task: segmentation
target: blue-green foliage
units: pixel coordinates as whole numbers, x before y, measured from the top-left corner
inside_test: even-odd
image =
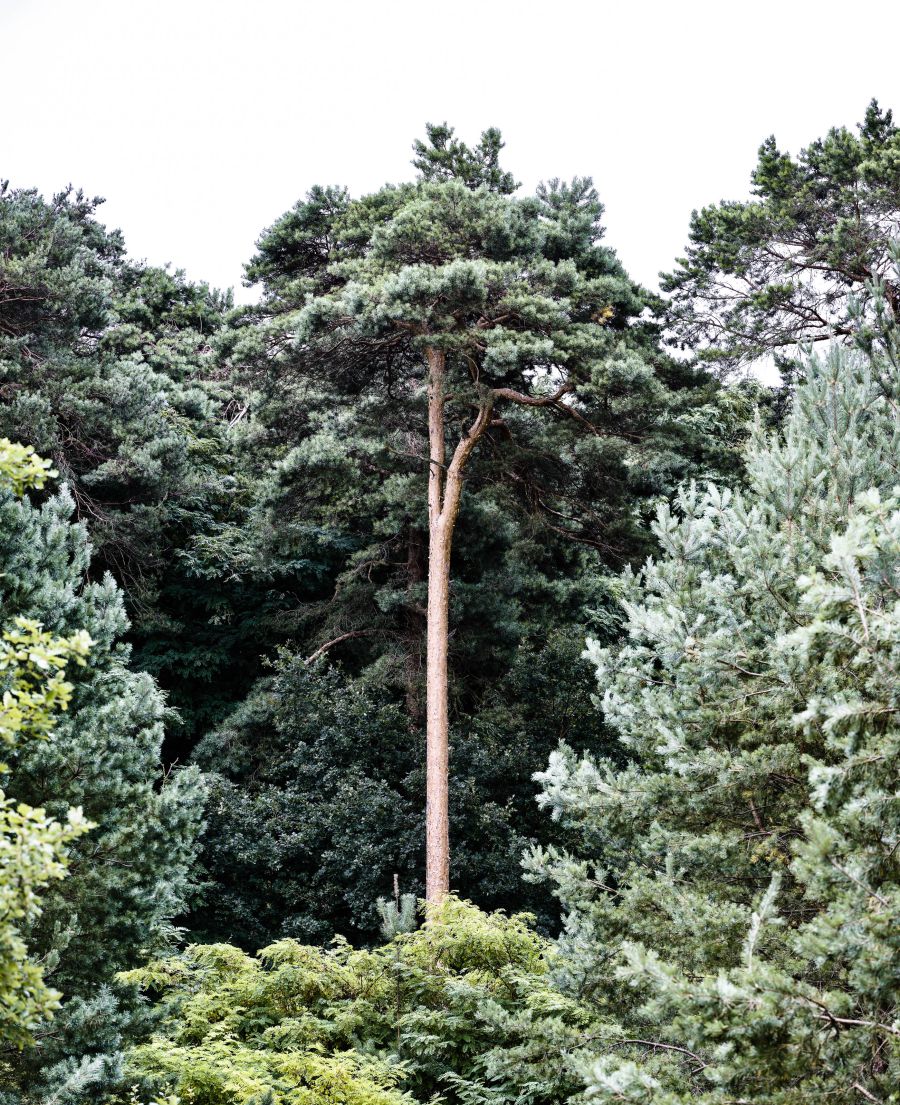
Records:
[[[11,750],[9,796],[63,818],[70,807],[81,807],[95,828],[71,847],[68,878],[46,890],[42,914],[27,931],[28,947],[43,960],[47,977],[67,998],[51,1029],[37,1032],[37,1046],[20,1055],[0,1057],[0,1100],[19,1101],[18,1094],[59,1092],[58,1102],[89,1100],[106,1075],[117,1069],[123,1019],[107,989],[116,970],[135,964],[150,949],[169,945],[172,919],[182,909],[204,799],[196,769],[162,775],[160,755],[166,706],[152,678],[129,670],[129,647],[120,640],[128,625],[121,594],[110,576],[89,583],[90,546],[83,526],[72,523],[73,501],[65,491],[37,505],[0,487],[0,603],[4,624],[16,616],[33,619],[58,636],[85,631],[93,642],[86,665],[70,672],[72,692],[68,710],[48,740]],[[70,1079],[81,1095],[59,1090]]]
[[[44,1027],[58,1005],[60,995],[45,985],[41,965],[32,959],[22,933],[41,913],[41,895],[49,883],[66,876],[67,845],[90,828],[79,808],[68,810],[65,822],[49,817],[44,809],[8,799],[0,788],[0,1044],[7,1049],[32,1044],[35,1028]],[[68,708],[73,687],[64,677],[68,663],[82,664],[92,642],[83,629],[64,638],[47,633],[35,620],[17,617],[7,624],[0,623],[0,753],[51,737],[56,717]],[[0,439],[0,490],[20,497],[29,489],[41,489],[51,474],[50,463],[36,456],[32,449]],[[0,783],[5,783],[9,765],[0,761]]]
[[[597,1101],[624,1102],[795,1105],[812,1101],[895,1101],[900,1077],[900,948],[896,923],[900,906],[897,697],[900,523],[898,480],[900,369],[895,330],[878,342],[863,334],[864,351],[834,347],[826,357],[809,359],[783,438],[756,434],[747,452],[747,490],[688,485],[656,518],[661,557],[620,581],[627,639],[613,649],[590,644],[605,719],[617,732],[629,765],[580,758],[561,748],[542,775],[542,803],[574,833],[573,851],[535,850],[528,863],[534,876],[551,879],[566,910],[561,978],[622,1024],[632,1046],[598,1051],[584,1074]]]

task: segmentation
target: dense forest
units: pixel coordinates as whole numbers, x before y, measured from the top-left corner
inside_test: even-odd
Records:
[[[253,303],[132,258],[96,200],[71,187],[49,198],[26,186],[0,185],[0,1105],[552,1105],[567,1102],[735,1105],[900,1103],[900,130],[874,100],[856,128],[836,127],[794,156],[765,140],[745,199],[686,213],[688,244],[654,293],[636,283],[604,239],[603,206],[591,178],[549,179],[528,196],[505,165],[501,132],[489,128],[470,146],[442,123],[414,143],[411,179],[356,198],[340,187],[317,186],[262,232],[244,273]]]

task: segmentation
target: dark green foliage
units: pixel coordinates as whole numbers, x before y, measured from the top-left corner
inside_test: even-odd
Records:
[[[454,136],[454,129],[445,124],[426,124],[427,143],[420,140],[414,142],[414,166],[425,181],[460,181],[470,188],[486,187],[489,191],[505,194],[515,193],[519,185],[510,173],[501,169],[499,163],[500,152],[504,146],[499,129],[491,128],[484,131],[478,144],[472,149]]]
[[[381,335],[297,342],[295,335],[308,294],[352,295],[362,279],[378,280],[381,269],[407,281],[438,276],[476,256],[500,281],[484,293],[496,299],[506,281],[518,281],[538,315],[549,310],[538,294],[566,295],[549,287],[556,278],[578,285],[577,324],[557,354],[567,366],[592,362],[589,377],[579,381],[574,405],[597,429],[584,433],[564,406],[545,411],[506,403],[469,467],[455,554],[455,611],[460,621],[453,648],[467,649],[480,628],[495,650],[509,617],[491,609],[515,581],[543,561],[551,579],[572,570],[568,541],[583,542],[607,562],[626,562],[646,546],[639,508],[692,471],[711,472],[729,461],[716,441],[723,417],[716,388],[707,378],[660,355],[654,325],[637,320],[648,299],[628,279],[614,253],[600,243],[602,207],[589,180],[543,185],[535,199],[515,201],[485,189],[461,190],[455,178],[446,183],[394,186],[355,202],[338,189],[315,189],[265,233],[247,279],[263,282],[263,303],[245,311],[225,340],[227,353],[252,390],[249,432],[257,455],[275,461],[255,517],[261,555],[273,570],[326,549],[335,551],[336,587],[326,606],[307,608],[304,629],[315,647],[340,638],[340,657],[369,666],[405,690],[411,710],[420,658],[427,541],[423,447],[424,371],[414,343]],[[529,363],[546,375],[547,336],[560,320],[489,322],[491,306],[470,350],[458,352],[459,394],[451,420],[464,420],[478,390],[466,378],[466,357],[481,361],[481,383],[526,387]],[[476,323],[458,302],[450,329]],[[503,365],[514,347],[522,363]],[[467,665],[467,676],[478,671],[480,658]],[[479,332],[490,352],[476,350]]]
[[[773,353],[791,376],[797,369],[791,358],[795,345],[852,334],[851,300],[863,294],[866,284],[881,278],[890,310],[896,319],[900,310],[900,289],[891,273],[890,242],[900,235],[900,133],[891,116],[872,101],[856,133],[837,127],[793,157],[779,149],[773,136],[763,142],[752,178],[754,198],[748,202],[726,201],[693,213],[687,254],[663,281],[663,288],[673,294],[669,320],[680,340],[704,358],[727,369]]]
[[[402,687],[414,718],[420,660],[427,539],[421,355],[407,343],[385,337],[297,342],[294,335],[307,294],[354,289],[366,265],[417,280],[480,256],[500,281],[520,279],[538,314],[548,309],[537,293],[557,276],[588,288],[564,361],[596,359],[590,380],[581,380],[574,406],[594,421],[597,433],[583,433],[564,405],[546,412],[507,403],[469,467],[454,563],[456,618],[462,618],[452,646],[466,650],[481,629],[495,648],[507,638],[495,607],[509,586],[543,560],[552,581],[574,563],[565,545],[574,540],[597,550],[604,561],[627,561],[644,547],[639,508],[693,470],[717,470],[725,458],[716,448],[719,397],[710,381],[658,353],[655,327],[636,320],[646,301],[609,249],[600,244],[602,208],[589,180],[549,183],[534,200],[515,201],[485,190],[467,191],[455,183],[406,185],[354,201],[337,189],[316,189],[264,234],[247,278],[264,282],[263,303],[245,311],[226,341],[228,354],[252,389],[250,432],[256,453],[275,462],[255,517],[261,555],[274,571],[321,549],[337,552],[335,588],[326,605],[307,607],[304,629],[315,647],[337,639],[342,657]],[[538,323],[520,323],[483,327],[496,385],[520,385],[547,339]],[[459,358],[459,420],[478,391],[465,381],[465,357],[485,358],[473,348]],[[518,349],[523,363],[502,367],[504,341]],[[477,679],[478,662],[455,665]]]
[[[188,285],[181,276],[126,263],[120,234],[107,232],[94,218],[97,202],[66,192],[47,204],[31,190],[0,194],[0,238],[5,246],[0,263],[0,287],[7,289],[0,327],[0,432],[29,442],[54,463],[76,500],[79,518],[90,524],[99,560],[135,591],[150,589],[165,563],[165,540],[170,511],[186,510],[204,482],[197,463],[211,444],[202,438],[213,433],[214,400],[200,376],[211,374],[209,337],[220,323],[226,303],[203,286]]]
[[[318,664],[309,667],[301,657],[283,656],[272,675],[261,681],[225,724],[202,740],[194,758],[209,774],[210,795],[202,858],[210,882],[203,906],[190,919],[195,932],[216,934],[251,949],[284,935],[307,941],[327,940],[336,930],[352,936],[377,931],[376,898],[391,892],[393,874],[398,872],[403,890],[419,891],[416,861],[422,834],[419,795],[420,737],[410,732],[398,709]]]
[[[375,899],[391,894],[395,873],[404,892],[421,893],[423,853],[422,797],[424,790],[422,734],[397,707],[364,681],[286,653],[227,721],[199,744],[194,759],[206,772],[210,791],[201,859],[206,885],[187,920],[194,933],[224,938],[250,950],[283,936],[325,941],[334,933],[370,941],[381,929]],[[547,929],[555,925],[557,908],[544,888],[523,886],[520,874],[521,852],[536,838],[549,843],[555,836],[535,804],[531,775],[545,765],[548,752],[563,738],[579,749],[606,750],[608,739],[591,708],[591,672],[581,659],[582,637],[574,631],[553,633],[542,647],[522,645],[493,685],[454,723],[450,794],[454,828],[454,887],[492,908],[528,905]]]
[[[83,331],[95,331],[104,325],[107,313],[109,278],[113,267],[121,262],[125,251],[120,233],[109,233],[92,218],[98,201],[89,199],[81,192],[66,191],[55,196],[48,204],[33,190],[10,191],[7,181],[0,188],[3,218],[0,222],[0,253],[3,259],[0,277],[0,303],[5,356],[15,350],[32,357],[77,340]]]
[[[126,258],[121,237],[96,221],[96,202],[69,191],[46,203],[33,192],[0,192],[0,433],[31,442],[53,459],[69,490],[39,506],[12,499],[2,507],[3,612],[38,617],[52,633],[86,628],[97,642],[57,739],[15,762],[16,797],[47,804],[51,816],[80,803],[98,828],[75,847],[71,879],[54,888],[30,937],[67,998],[61,1018],[24,1059],[0,1055],[0,1102],[86,1103],[119,1078],[121,1052],[147,1011],[107,988],[111,973],[165,948],[185,899],[202,798],[194,770],[160,775],[162,728],[167,727],[167,759],[190,756],[208,773],[209,807],[202,842],[203,884],[179,919],[203,936],[255,948],[285,936],[322,944],[338,931],[363,942],[409,925],[376,901],[422,890],[424,584],[427,568],[425,347],[447,354],[446,424],[451,448],[490,395],[492,421],[468,463],[452,563],[450,666],[453,887],[485,908],[532,909],[542,930],[554,927],[558,910],[547,886],[521,883],[520,856],[528,846],[559,847],[564,836],[536,807],[532,778],[558,744],[625,766],[591,706],[591,669],[580,657],[585,626],[606,645],[621,632],[604,576],[654,548],[646,519],[682,479],[736,472],[754,388],[729,389],[661,351],[656,299],[634,284],[602,237],[602,206],[590,180],[551,181],[524,199],[499,161],[503,143],[494,129],[469,148],[444,124],[415,146],[418,180],[354,200],[341,188],[316,188],[263,234],[246,276],[262,285],[261,303],[232,312],[228,296]],[[571,1056],[585,1044],[586,1009],[551,990],[543,945],[520,921],[485,917],[453,901],[443,921],[368,952],[290,946],[273,970],[230,949],[195,952],[137,980],[166,991],[159,1037],[132,1058],[143,1092],[185,1091],[182,1102],[321,1100],[391,1101],[444,1099],[461,1105],[568,1100],[582,1084]],[[290,1007],[271,1007],[273,977]],[[182,999],[199,1019],[184,1029]]]
[[[214,344],[231,299],[176,273],[134,264],[125,257],[121,234],[107,231],[95,218],[98,203],[70,190],[45,203],[35,192],[2,190],[0,204],[0,434],[28,442],[53,461],[75,501],[76,517],[88,525],[94,550],[90,571],[97,580],[109,569],[126,593],[136,665],[156,675],[180,712],[169,733],[169,756],[183,754],[199,733],[237,701],[258,673],[258,657],[278,634],[273,628],[284,602],[230,540],[245,519],[257,477],[241,464],[237,428],[243,407],[220,368]]]

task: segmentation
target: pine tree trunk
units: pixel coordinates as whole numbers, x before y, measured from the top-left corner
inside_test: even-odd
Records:
[[[448,702],[449,572],[450,565],[451,535],[450,529],[439,521],[431,530],[427,635],[426,754],[427,777],[426,830],[426,896],[429,901],[438,900],[449,892],[449,820],[448,797],[449,762]]]
[[[405,615],[406,629],[406,654],[404,666],[406,710],[410,732],[416,734],[420,733],[425,720],[424,706],[422,692],[423,632],[426,610],[422,607],[419,595],[419,585],[425,580],[426,568],[426,540],[424,532],[410,523],[407,534],[406,586],[408,597]]]
[[[448,685],[449,581],[453,522],[444,511],[445,446],[444,441],[444,387],[445,355],[439,351],[429,350],[429,539],[426,682],[426,899],[437,902],[449,892],[449,828],[448,783],[449,770]]]
[[[443,352],[429,348],[427,355],[429,370],[428,399],[429,440],[429,542],[426,683],[426,900],[438,901],[449,893],[449,730],[448,705],[449,592],[452,542],[461,496],[463,471],[468,458],[490,423],[495,392],[484,392],[474,424],[457,444],[451,462],[446,464],[444,416],[446,358]]]

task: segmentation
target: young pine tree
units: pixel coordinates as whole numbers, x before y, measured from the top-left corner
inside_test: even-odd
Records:
[[[567,980],[618,1023],[595,1047],[601,1057],[586,1068],[592,1100],[682,1105],[894,1102],[900,1078],[900,860],[898,669],[900,662],[900,500],[898,494],[900,367],[895,331],[880,344],[863,334],[863,350],[832,349],[826,358],[810,360],[782,439],[757,434],[747,453],[748,489],[685,487],[673,511],[661,507],[655,529],[664,554],[621,582],[628,640],[616,650],[591,645],[606,721],[618,731],[629,766],[575,758],[563,748],[543,775],[542,802],[581,839],[570,854],[546,851],[530,856],[531,873],[552,878],[568,913],[561,945]]]
[[[41,915],[41,893],[49,883],[66,875],[67,845],[89,828],[78,808],[69,810],[64,824],[47,816],[45,810],[9,800],[0,789],[0,1049],[32,1045],[34,1031],[44,1025],[58,1005],[60,995],[45,985],[40,964],[31,959],[21,932]],[[66,638],[54,637],[33,621],[19,617],[10,624],[0,625],[0,749],[6,750],[51,737],[56,716],[68,706],[73,687],[64,678],[68,662],[83,663],[91,642],[82,630]],[[28,489],[43,487],[50,465],[36,456],[33,450],[0,438],[0,490],[20,496]],[[0,764],[0,778],[8,771],[6,764]]]

